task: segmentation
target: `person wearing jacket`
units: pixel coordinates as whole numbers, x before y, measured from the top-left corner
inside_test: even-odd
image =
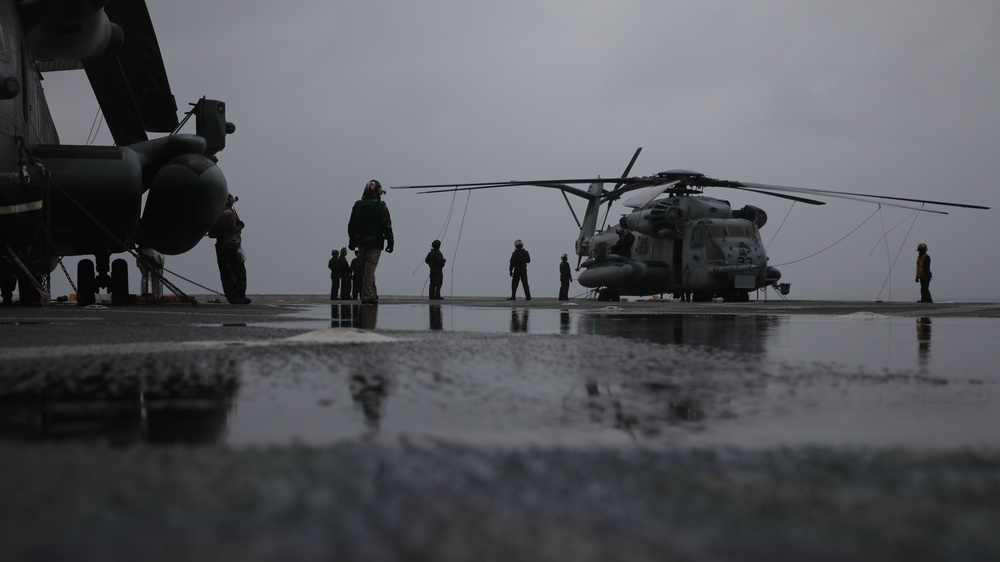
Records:
[[[438,240],[434,240],[431,245],[431,249],[425,259],[425,263],[429,265],[430,271],[429,299],[434,300],[443,300],[441,296],[441,289],[443,282],[443,271],[446,261],[440,249],[441,242]]]
[[[379,181],[372,179],[365,185],[361,199],[354,204],[348,226],[349,242],[349,249],[359,248],[363,267],[363,274],[361,292],[361,304],[377,305],[378,296],[375,281],[375,273],[383,248],[388,253],[393,253],[394,241],[390,215],[386,205],[381,199],[384,192]]]
[[[565,301],[569,299],[568,293],[570,282],[572,281],[571,272],[571,268],[566,254],[561,255],[561,261],[559,265],[560,275],[560,282],[559,301]]]
[[[519,239],[514,242],[515,248],[510,258],[509,267],[509,272],[512,279],[511,286],[511,296],[508,300],[516,300],[516,292],[519,283],[523,284],[525,300],[531,300],[530,290],[527,277],[527,264],[530,263],[530,255],[523,247],[523,242]]]
[[[921,242],[917,247],[918,255],[916,266],[916,277],[915,281],[920,284],[920,293],[921,297],[919,302],[924,303],[933,303],[929,288],[929,284],[932,278],[931,269],[931,261],[930,257],[927,253],[927,245]]]
[[[241,233],[245,225],[240,219],[233,205],[237,199],[229,193],[222,215],[209,231],[208,235],[216,239],[215,249],[224,294],[230,304],[250,304],[250,299],[246,297],[247,279],[245,263],[246,257],[241,245],[242,241]]]
[[[339,275],[341,288],[340,295],[340,300],[350,300],[352,296],[352,276],[350,263],[347,258],[348,249],[344,246],[340,252],[337,264],[337,271]]]

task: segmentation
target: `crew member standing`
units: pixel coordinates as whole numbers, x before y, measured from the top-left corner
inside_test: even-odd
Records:
[[[430,271],[429,278],[430,282],[429,287],[429,299],[434,300],[443,300],[441,296],[441,288],[443,284],[443,271],[446,261],[440,249],[441,242],[438,240],[434,240],[431,245],[431,249],[425,259],[425,263],[429,265]]]
[[[141,275],[140,290],[140,294],[150,298],[154,301],[160,301],[163,295],[162,286],[164,264],[165,260],[163,255],[151,248],[143,248],[139,250],[139,255],[136,260]]]
[[[347,248],[343,247],[340,252],[337,268],[340,277],[341,291],[340,300],[351,300],[352,290],[351,267],[347,258],[348,252]]]
[[[932,303],[933,301],[929,289],[929,285],[932,278],[931,269],[931,259],[927,252],[927,245],[921,242],[917,247],[918,255],[916,266],[916,277],[915,281],[920,284],[920,303]]]
[[[339,252],[336,250],[332,250],[331,257],[328,263],[328,267],[331,273],[331,281],[330,300],[336,300],[338,296],[340,284],[340,277],[338,268],[339,256]]]
[[[516,293],[519,282],[523,285],[526,300],[531,300],[530,290],[527,277],[527,264],[530,263],[530,255],[523,247],[523,242],[519,239],[514,242],[515,249],[512,253],[509,264],[509,273],[512,278],[511,287],[511,296],[508,300],[516,300]]]
[[[560,282],[559,301],[565,301],[569,299],[568,295],[569,285],[572,280],[571,273],[571,268],[566,254],[561,255],[561,261],[559,266],[560,276]]]
[[[216,253],[224,294],[230,304],[248,304],[252,301],[246,297],[246,289],[247,281],[245,263],[245,254],[241,246],[241,232],[245,225],[240,219],[233,205],[238,200],[230,194],[227,199],[224,211],[216,223],[209,232],[209,236],[216,238]]]
[[[363,264],[359,257],[361,253],[357,250],[354,250],[354,256],[350,262],[352,281],[352,289],[351,300],[357,300],[359,296],[361,288],[363,275]]]
[[[378,297],[375,282],[375,273],[383,247],[387,253],[392,253],[394,245],[390,214],[385,203],[380,199],[384,192],[379,181],[372,179],[365,186],[362,197],[353,207],[348,227],[351,250],[358,247],[363,265],[363,274],[361,292],[361,304],[376,305]]]

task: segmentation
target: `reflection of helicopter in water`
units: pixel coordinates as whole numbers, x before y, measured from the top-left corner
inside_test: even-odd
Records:
[[[197,135],[173,135],[149,140],[146,132],[173,132],[181,126],[145,0],[50,0],[29,2],[0,0],[0,280],[7,286],[17,277],[23,302],[38,301],[44,288],[36,280],[54,270],[61,256],[95,255],[95,261],[84,259],[78,263],[78,302],[82,305],[93,303],[99,288],[107,288],[114,301],[128,293],[127,265],[124,259],[109,260],[113,254],[146,248],[170,255],[185,253],[196,245],[223,212],[228,186],[214,158],[235,128],[225,120],[225,104],[202,98],[192,111],[197,123]],[[42,88],[42,72],[84,68],[116,145],[112,146],[61,145]],[[143,193],[147,199],[140,215]]]
[[[938,201],[790,187],[716,179],[689,170],[670,170],[650,176],[627,177],[642,148],[639,148],[620,179],[568,179],[400,186],[396,189],[434,189],[430,193],[527,185],[561,190],[568,203],[567,193],[586,199],[588,203],[582,222],[577,219],[580,232],[576,244],[579,268],[585,269],[576,279],[583,287],[597,289],[606,298],[615,298],[619,295],[690,294],[696,301],[707,301],[718,296],[728,301],[747,301],[750,291],[773,285],[787,295],[788,285],[777,285],[781,275],[776,268],[768,266],[768,258],[758,230],[768,221],[763,209],[749,205],[735,210],[728,201],[700,195],[705,187],[723,187],[766,194],[812,205],[826,204],[810,197],[829,197],[863,201],[927,212],[945,213],[924,207],[930,205],[985,209],[989,207]],[[644,188],[648,191],[634,195],[622,204],[633,209],[614,226],[597,231],[599,208],[606,202],[605,222],[612,203],[627,193]],[[586,192],[573,184],[590,184]]]

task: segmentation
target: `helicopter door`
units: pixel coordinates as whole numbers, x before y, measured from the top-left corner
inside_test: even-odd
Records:
[[[683,283],[682,272],[684,265],[684,243],[682,238],[679,238],[673,241],[672,274],[674,284],[680,285]]]

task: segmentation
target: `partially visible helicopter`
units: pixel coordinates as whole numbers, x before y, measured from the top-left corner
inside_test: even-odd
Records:
[[[224,102],[201,98],[187,115],[196,117],[196,135],[173,134],[150,140],[146,132],[175,133],[185,123],[180,121],[145,0],[0,0],[0,282],[10,285],[17,278],[22,302],[39,301],[41,289],[36,280],[54,269],[62,256],[93,255],[95,259],[79,260],[77,275],[77,302],[82,305],[92,304],[99,289],[106,288],[115,302],[128,293],[128,268],[125,259],[110,260],[111,255],[146,247],[168,255],[184,253],[197,244],[222,213],[229,189],[214,156],[225,147],[226,135],[236,130],[226,119]],[[61,145],[42,89],[43,72],[84,68],[114,141],[115,146]]]
[[[811,205],[825,205],[812,197],[830,197],[871,202],[918,211],[948,214],[926,205],[983,209],[988,207],[950,202],[802,188],[717,179],[689,170],[669,170],[650,176],[628,177],[641,150],[640,146],[619,179],[593,178],[396,186],[392,189],[425,189],[424,194],[518,186],[532,186],[559,189],[569,205],[568,193],[586,199],[588,204],[581,223],[570,205],[580,231],[575,245],[580,273],[576,279],[582,286],[597,290],[599,300],[617,300],[623,295],[641,296],[668,293],[687,296],[700,303],[720,298],[728,302],[748,301],[750,292],[770,286],[788,295],[789,284],[779,284],[781,272],[768,264],[768,257],[758,230],[767,223],[767,215],[762,209],[748,204],[736,210],[728,201],[701,195],[705,187],[721,187],[761,193]],[[646,188],[622,203],[632,210],[613,225],[598,231],[597,226],[601,206],[607,203],[605,222],[612,203],[627,193]],[[590,184],[586,191],[574,184]]]

